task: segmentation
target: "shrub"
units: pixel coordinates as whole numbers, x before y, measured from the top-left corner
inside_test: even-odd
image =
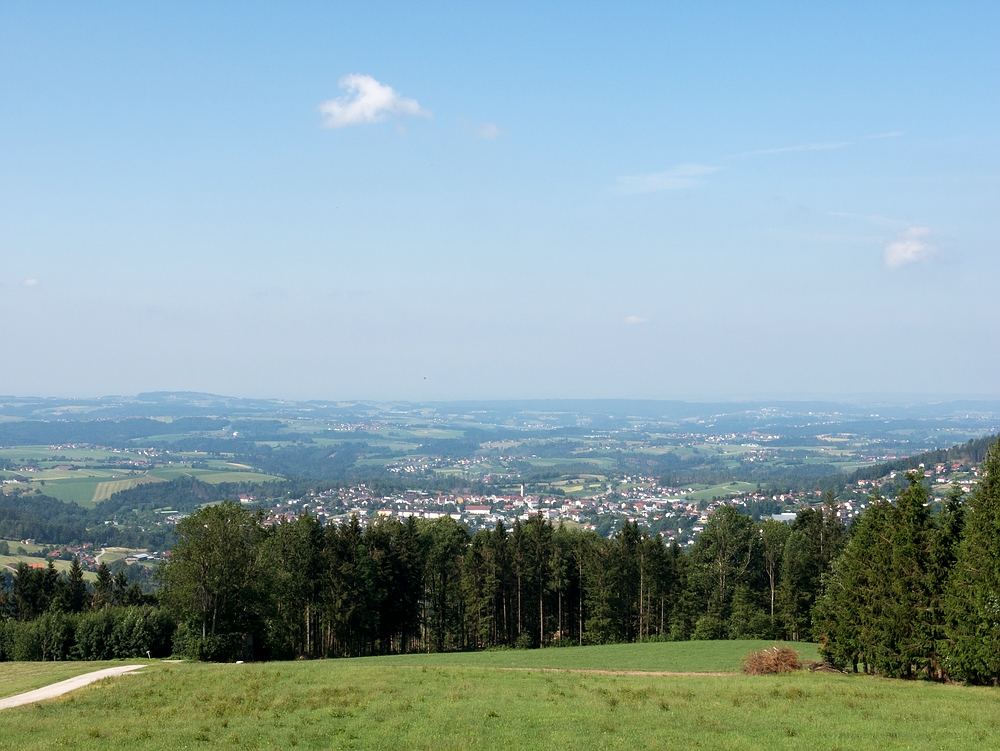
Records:
[[[112,608],[73,615],[49,611],[33,621],[0,620],[0,661],[101,660],[146,657],[148,652],[152,657],[165,657],[171,654],[175,625],[166,613],[158,607],[133,607]]]

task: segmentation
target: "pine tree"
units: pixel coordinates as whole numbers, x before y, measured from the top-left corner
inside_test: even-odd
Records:
[[[889,542],[892,546],[892,562],[890,586],[891,595],[883,614],[885,636],[882,671],[894,677],[912,677],[931,668],[934,653],[933,632],[931,549],[933,538],[933,525],[927,508],[929,495],[922,476],[915,471],[907,474],[908,485],[897,495],[893,527]]]
[[[868,509],[854,524],[844,553],[835,561],[826,582],[826,590],[813,611],[814,633],[821,645],[821,651],[826,659],[841,667],[851,667],[856,673],[861,665],[865,672],[869,672],[874,655],[878,653],[881,634],[878,616],[890,595],[888,585],[892,550],[885,542],[888,538],[895,508],[877,492],[869,498]]]
[[[892,677],[937,676],[935,645],[934,582],[931,551],[936,530],[927,509],[928,493],[921,475],[914,472],[907,475],[907,486],[900,491],[893,505],[875,496],[868,510],[857,523],[846,550],[834,567],[833,574],[825,580],[827,592],[813,611],[824,655],[839,665],[863,663],[865,670]]]
[[[107,564],[102,561],[98,566],[96,579],[92,601],[92,606],[96,609],[110,606],[112,602],[114,582],[113,577]]]
[[[946,648],[945,666],[952,677],[972,683],[997,685],[1000,681],[1000,543],[1000,442],[996,442],[990,449],[985,461],[983,474],[969,501],[969,512],[962,541],[958,548],[957,558],[947,585],[944,603],[948,644]]]
[[[88,592],[83,570],[78,557],[74,555],[68,577],[67,602],[70,612],[77,613],[81,612],[86,606]]]
[[[114,604],[118,606],[122,606],[127,604],[127,594],[129,586],[128,577],[126,571],[122,568],[114,577],[113,583],[112,598]]]

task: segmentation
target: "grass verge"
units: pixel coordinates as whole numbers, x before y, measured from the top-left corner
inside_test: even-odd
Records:
[[[126,664],[135,664],[135,659],[129,663],[125,661],[67,662],[0,662],[0,699],[35,689],[89,672]]]

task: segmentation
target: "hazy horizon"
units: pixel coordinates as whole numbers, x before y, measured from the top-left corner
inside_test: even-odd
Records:
[[[123,394],[68,395],[48,394],[0,394],[0,416],[7,402],[30,403],[35,400],[66,405],[121,401],[126,403],[151,404],[185,403],[185,399],[196,401],[207,399],[235,402],[286,404],[292,405],[327,404],[335,405],[368,404],[382,407],[396,405],[479,408],[491,406],[523,409],[549,407],[553,410],[616,405],[655,406],[677,405],[695,408],[715,407],[784,408],[831,408],[929,410],[938,407],[973,405],[1000,411],[1000,398],[983,395],[903,395],[899,394],[822,396],[795,398],[770,397],[710,398],[580,397],[545,396],[508,398],[472,397],[467,398],[418,400],[386,398],[293,398],[271,395],[222,394],[213,392],[158,390]]]

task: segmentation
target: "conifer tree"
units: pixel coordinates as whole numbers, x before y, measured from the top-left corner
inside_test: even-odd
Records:
[[[869,670],[891,677],[911,678],[920,675],[936,677],[934,602],[934,581],[931,551],[936,531],[927,509],[928,493],[920,474],[912,472],[907,475],[907,486],[900,491],[894,505],[874,496],[870,507],[858,522],[846,550],[825,582],[828,590],[815,609],[814,616],[824,654],[837,664],[857,666],[859,661]]]
[[[934,647],[933,602],[931,552],[934,531],[928,509],[929,494],[920,473],[912,472],[907,475],[908,485],[897,495],[894,518],[889,543],[892,547],[892,565],[890,571],[890,597],[883,612],[884,650],[881,662],[883,672],[894,677],[914,677],[932,666]]]
[[[983,474],[969,501],[969,512],[962,541],[958,548],[957,559],[947,585],[944,603],[948,644],[946,648],[945,666],[952,677],[972,683],[997,685],[1000,681],[1000,442],[996,442],[990,449],[985,461]]]
[[[826,590],[813,611],[814,633],[820,642],[823,655],[835,665],[852,668],[856,673],[860,665],[866,673],[872,668],[873,655],[877,654],[880,635],[879,612],[889,597],[889,573],[891,569],[891,548],[885,542],[889,535],[894,507],[877,492],[869,498],[868,508],[853,526],[848,543],[843,553],[834,563],[826,582]]]
[[[106,563],[102,562],[98,565],[97,574],[97,578],[95,583],[92,604],[95,609],[110,606],[112,602],[114,582],[110,569]]]
[[[70,612],[77,613],[81,612],[86,606],[88,591],[81,564],[78,556],[74,556],[72,560],[71,566],[68,577],[67,588],[67,604]]]

